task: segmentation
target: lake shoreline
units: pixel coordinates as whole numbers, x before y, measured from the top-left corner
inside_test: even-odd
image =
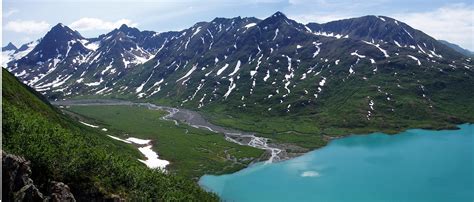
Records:
[[[457,125],[459,131],[450,129],[438,130],[431,130],[416,128],[406,130],[399,135],[395,135],[377,132],[363,135],[349,135],[332,142],[327,146],[316,149],[298,158],[272,164],[251,166],[235,173],[222,175],[204,175],[198,183],[205,190],[217,194],[222,200],[243,201],[275,200],[280,201],[290,201],[302,196],[299,200],[308,201],[323,200],[323,201],[356,199],[369,200],[387,200],[386,196],[396,196],[398,200],[445,201],[450,197],[469,197],[473,195],[465,190],[474,185],[473,179],[468,177],[472,166],[469,161],[473,156],[469,149],[473,144],[473,123],[465,123]],[[287,196],[277,193],[271,196],[270,191],[277,188],[287,190],[298,189],[297,195]],[[334,194],[342,190],[333,188],[343,184],[354,188],[354,191],[344,191],[342,195]],[[449,191],[439,191],[440,186],[444,189],[450,187]],[[380,191],[384,194],[373,195],[373,191]],[[408,190],[414,191],[414,195],[406,194]],[[360,183],[365,186],[353,187]],[[463,174],[458,175],[456,170]],[[344,169],[348,166],[352,169]],[[286,192],[291,195],[292,191]],[[325,191],[331,192],[326,195]],[[368,178],[373,175],[377,177]],[[442,195],[435,197],[431,195]]]

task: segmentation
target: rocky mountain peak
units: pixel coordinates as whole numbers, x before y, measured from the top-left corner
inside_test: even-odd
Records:
[[[123,25],[122,24],[118,30],[119,31],[123,32],[127,34],[129,34],[136,35],[140,33],[140,30],[134,27],[129,27],[128,25],[124,24]]]
[[[286,15],[279,11],[275,12],[271,17],[276,18],[286,18]]]
[[[2,51],[16,51],[17,49],[17,47],[13,44],[10,42],[6,45],[8,46],[2,47]]]
[[[51,28],[51,30],[45,35],[45,39],[49,38],[62,39],[68,39],[83,38],[79,33],[75,31],[61,23],[58,23],[58,24]]]
[[[119,28],[119,30],[126,30],[130,28],[128,25],[124,24],[122,24]]]
[[[278,11],[279,12],[274,13],[274,14],[267,18],[262,21],[262,24],[272,24],[282,22],[288,21],[289,19],[282,13]]]

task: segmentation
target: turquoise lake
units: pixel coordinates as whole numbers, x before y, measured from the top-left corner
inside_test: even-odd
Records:
[[[474,124],[464,124],[458,126],[461,130],[450,130],[436,131],[416,129],[406,131],[396,135],[388,135],[380,133],[365,135],[355,135],[331,141],[329,145],[294,159],[277,163],[266,164],[260,163],[233,174],[218,176],[203,176],[199,182],[202,187],[217,194],[225,201],[431,201],[474,201]]]

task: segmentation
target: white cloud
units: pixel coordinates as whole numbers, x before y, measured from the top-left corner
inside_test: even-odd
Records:
[[[17,9],[9,9],[9,10],[3,13],[3,17],[5,17],[5,18],[10,16],[14,14],[19,12],[19,10]]]
[[[331,2],[329,2],[326,0],[289,0],[288,3],[292,5],[311,4],[316,4],[318,6],[326,6],[331,4]]]
[[[284,0],[254,0],[254,3],[279,3],[284,2]],[[246,2],[242,2],[240,3],[244,3]]]
[[[128,19],[121,19],[114,22],[112,21],[105,21],[101,19],[97,18],[82,18],[78,20],[71,23],[70,26],[72,29],[80,31],[101,30],[111,30],[119,27],[123,24],[133,27],[137,26],[137,23],[135,23]]]
[[[44,21],[43,21],[21,20],[13,20],[15,21],[10,21],[5,25],[4,29],[8,31],[31,34],[40,33],[46,31],[50,26],[51,25]]]
[[[330,14],[310,14],[308,15],[302,14],[300,15],[289,15],[288,17],[297,21],[297,22],[304,23],[314,22],[319,23],[324,23],[337,20],[343,19],[347,19],[353,17],[355,17],[350,15]]]
[[[367,1],[367,0],[363,1],[359,0],[288,0],[289,5],[294,7],[298,9],[305,9],[310,8],[314,11],[318,11],[330,9],[336,12],[347,11],[356,12],[362,9],[372,9],[385,4],[390,0],[371,0]]]
[[[420,30],[437,39],[442,39],[459,45],[470,50],[474,50],[474,6],[468,6],[461,4],[449,5],[451,6],[442,7],[430,12],[413,13],[395,14],[393,17],[408,24],[414,28]]]

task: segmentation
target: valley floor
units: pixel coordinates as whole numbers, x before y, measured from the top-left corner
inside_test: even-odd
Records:
[[[196,179],[205,174],[216,174],[231,173],[246,167],[251,163],[259,160],[264,152],[263,150],[237,144],[225,140],[222,136],[208,130],[197,128],[184,124],[163,119],[168,112],[161,110],[151,110],[144,106],[129,105],[124,103],[120,104],[116,103],[109,103],[101,105],[95,105],[90,103],[86,105],[60,106],[64,112],[72,116],[76,119],[92,125],[107,129],[107,131],[100,131],[105,135],[110,135],[125,139],[133,137],[152,140],[153,144],[152,150],[157,152],[160,158],[171,162],[165,169],[171,172],[190,177]]]

